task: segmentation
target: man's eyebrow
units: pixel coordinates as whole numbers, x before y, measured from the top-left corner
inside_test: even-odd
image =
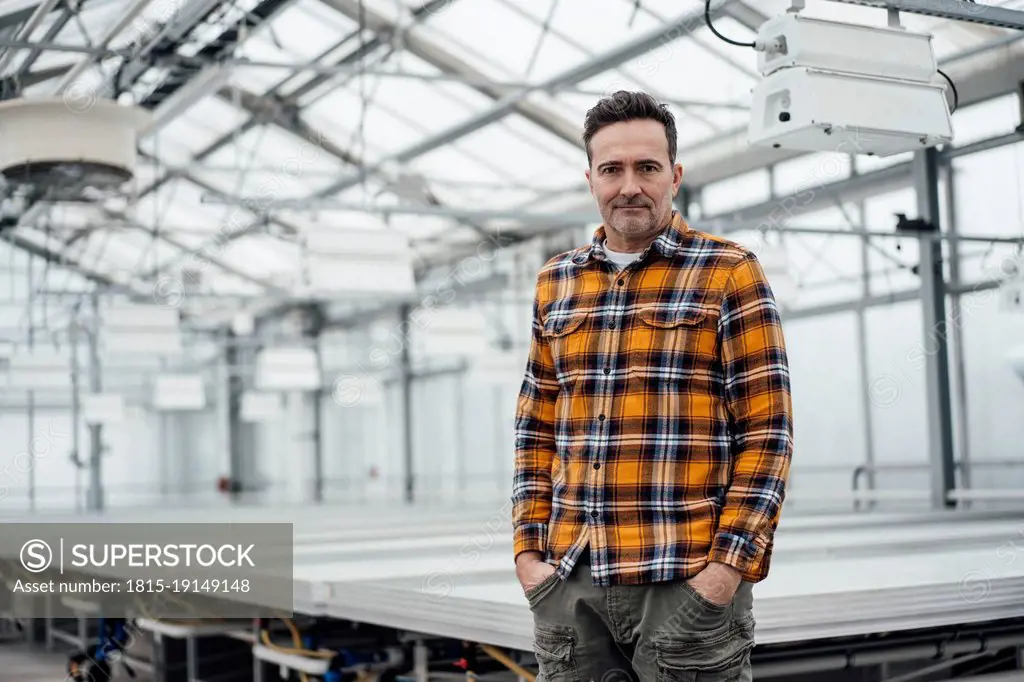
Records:
[[[635,165],[648,165],[652,164],[660,167],[664,165],[662,162],[654,158],[648,158],[644,159],[639,159],[635,161]],[[617,167],[624,165],[622,161],[618,160],[610,160],[602,162],[597,165],[597,168]]]

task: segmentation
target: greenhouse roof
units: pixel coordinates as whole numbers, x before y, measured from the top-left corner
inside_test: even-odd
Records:
[[[0,60],[4,97],[112,98],[126,95],[153,113],[155,124],[140,140],[136,176],[122,191],[87,204],[35,202],[5,232],[9,240],[79,271],[69,287],[96,280],[151,288],[183,271],[199,293],[219,295],[290,297],[301,293],[307,237],[392,230],[408,239],[417,256],[442,262],[454,243],[471,243],[489,230],[486,211],[554,215],[587,211],[586,160],[580,139],[584,114],[601,96],[619,89],[643,89],[666,101],[678,120],[681,163],[708,183],[756,168],[767,156],[750,155],[739,141],[749,115],[751,89],[758,80],[756,52],[724,42],[707,29],[700,0],[269,0],[7,0],[0,9]],[[955,78],[982,66],[1000,69],[1020,58],[1021,31],[904,12],[904,26],[933,33],[936,56]],[[750,41],[761,22],[788,9],[790,0],[715,1],[714,28],[735,41]],[[806,14],[883,25],[884,10],[831,0],[807,0]],[[521,237],[546,228],[543,216],[518,227]],[[995,64],[970,62],[991,45]],[[987,94],[962,84],[965,99],[983,100]],[[1022,10],[1024,0],[985,3]]]

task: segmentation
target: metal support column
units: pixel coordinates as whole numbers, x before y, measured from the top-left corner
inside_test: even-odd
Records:
[[[961,302],[961,292],[950,293],[950,306],[953,374],[955,381],[957,396],[955,417],[956,457],[959,465],[957,486],[967,489],[971,487],[971,479],[966,364],[965,341],[962,327],[963,313]],[[950,235],[949,246],[949,279],[956,287],[961,285],[961,273],[956,205],[956,192],[955,171],[952,159],[948,159],[944,164],[947,231]],[[970,500],[961,502],[965,508],[971,505]]]
[[[860,372],[862,406],[865,430],[865,465],[867,469],[868,490],[875,491],[877,484],[875,466],[876,462],[874,441],[873,404],[871,397],[870,357],[868,351],[866,309],[861,307],[855,311],[856,319],[858,361]],[[869,237],[861,236],[862,295],[865,300],[871,296],[870,278]],[[858,204],[858,212],[857,223],[860,230],[867,230],[865,201],[861,200]],[[868,508],[874,508],[878,501],[872,499],[867,504]],[[860,502],[854,501],[855,508],[859,508]]]
[[[239,358],[238,338],[232,329],[225,334],[225,347],[224,351],[226,370],[229,468],[227,473],[230,498],[236,500],[246,491],[248,482],[245,469],[245,426],[241,419],[242,396],[244,388],[244,378],[239,370],[242,364]]]
[[[87,508],[94,511],[101,511],[104,507],[104,498],[102,486],[102,458],[103,454],[102,433],[102,427],[99,423],[89,424],[90,438],[90,455],[88,501]],[[101,392],[101,373],[99,347],[99,325],[100,315],[98,294],[92,293],[92,301],[93,323],[90,328],[88,336],[90,353],[90,390],[93,395]]]
[[[402,420],[404,475],[404,498],[407,503],[413,503],[415,495],[415,489],[413,441],[413,426],[412,389],[413,378],[409,345],[411,340],[406,333],[406,338],[402,338],[401,361],[401,390]],[[411,308],[408,304],[400,307],[401,328],[407,330],[411,328],[410,320]]]
[[[33,514],[36,510],[36,477],[33,444],[35,437],[35,391],[30,389],[27,394],[28,444],[27,450],[30,460],[28,475],[28,495],[29,511]],[[34,349],[35,311],[34,291],[35,287],[33,265],[37,257],[30,255],[28,259],[28,348],[31,353]]]
[[[324,391],[321,380],[321,387],[314,391],[311,398],[312,402],[313,431],[312,435],[314,462],[314,476],[313,497],[316,503],[323,502],[324,477],[323,472],[323,407]],[[312,341],[317,360],[318,376],[323,377],[323,361],[320,343],[320,337],[325,325],[325,315],[319,306],[314,305],[307,308],[303,331],[304,336]]]
[[[81,455],[80,423],[81,419],[81,367],[79,363],[79,333],[82,329],[81,320],[81,307],[79,302],[73,306],[73,316],[69,331],[70,368],[71,388],[71,420],[72,450],[70,458],[75,468],[75,511],[79,513],[82,509],[81,479],[84,466]]]
[[[954,443],[948,348],[948,328],[946,304],[946,285],[943,269],[942,241],[924,235],[920,240],[920,260],[919,271],[923,309],[924,345],[929,435],[928,442],[931,464],[931,501],[934,508],[953,506],[948,494],[955,487]],[[939,168],[937,150],[930,148],[915,154],[913,165],[914,186],[916,191],[919,219],[931,225],[934,232],[940,230],[939,189]]]

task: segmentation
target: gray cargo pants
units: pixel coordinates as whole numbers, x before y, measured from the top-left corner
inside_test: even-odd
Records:
[[[752,682],[750,652],[754,643],[754,621],[752,613],[752,584],[743,581],[730,605],[721,606],[709,601],[683,581],[648,585],[593,587],[589,563],[581,561],[564,582],[553,575],[526,593],[534,619],[534,650],[539,666],[539,682]]]

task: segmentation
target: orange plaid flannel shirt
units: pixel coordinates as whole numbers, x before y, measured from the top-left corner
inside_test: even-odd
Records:
[[[591,244],[553,257],[540,270],[535,294],[531,348],[516,410],[515,472],[512,495],[515,555],[537,549],[565,576],[588,543],[595,585],[636,584],[688,578],[712,561],[730,564],[752,583],[766,578],[792,456],[792,412],[788,361],[778,311],[768,282],[754,254],[730,241],[692,230],[677,212],[670,223],[638,260],[621,271],[605,256],[603,227],[597,229]]]

